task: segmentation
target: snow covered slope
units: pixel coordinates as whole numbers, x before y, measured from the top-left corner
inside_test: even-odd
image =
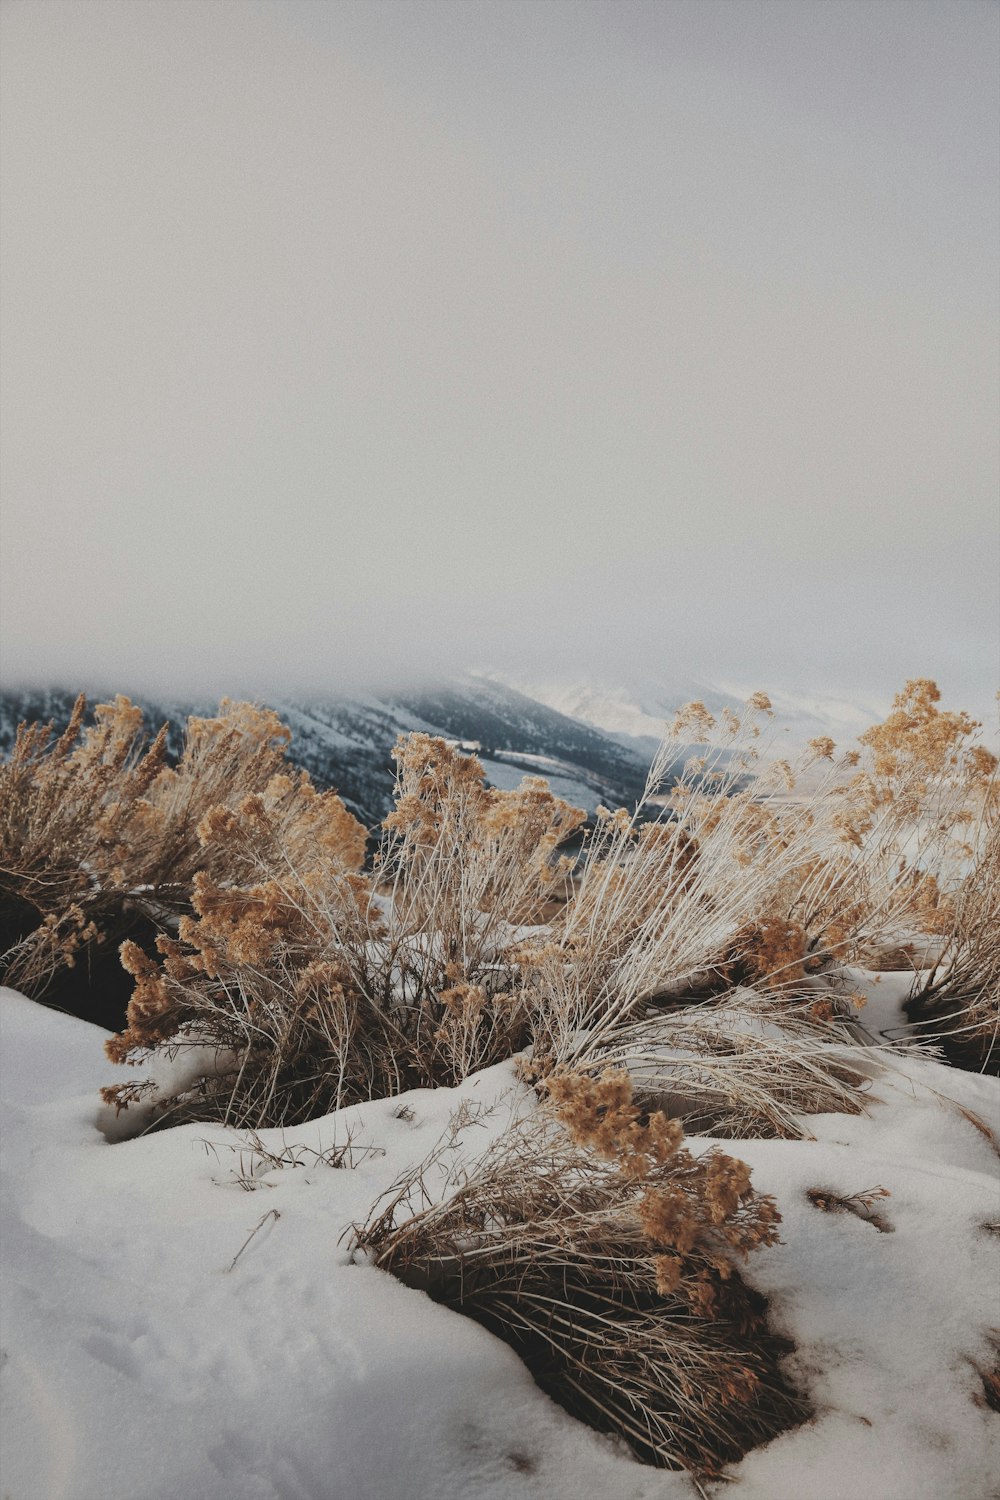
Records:
[[[571,1420],[542,1393],[510,1350],[478,1326],[350,1257],[349,1230],[403,1169],[427,1155],[460,1100],[488,1111],[461,1134],[464,1150],[479,1151],[531,1097],[504,1063],[460,1086],[364,1104],[288,1132],[264,1132],[271,1150],[292,1149],[302,1164],[272,1169],[234,1131],[192,1125],[113,1145],[101,1134],[96,1088],[108,1078],[102,1031],[0,991],[2,1175],[2,1494],[23,1500],[394,1500],[694,1500],[699,1492],[685,1475],[643,1468],[610,1441]],[[755,1185],[778,1195],[784,1243],[751,1257],[748,1277],[770,1296],[775,1324],[797,1342],[791,1370],[813,1398],[815,1420],[752,1453],[702,1493],[748,1500],[988,1500],[1000,1468],[999,1420],[982,1396],[1000,1275],[1000,1201],[996,1147],[966,1113],[973,1110],[1000,1132],[1000,1084],[920,1059],[902,1059],[873,1090],[867,1115],[810,1117],[813,1140],[725,1143],[752,1164]],[[880,1224],[849,1212],[822,1212],[806,1195],[813,1188],[845,1196],[884,1186]],[[350,1136],[353,1166],[330,1167],[316,1156]]]
[[[308,770],[320,786],[334,786],[367,828],[377,825],[389,809],[394,776],[391,751],[399,734],[417,730],[481,746],[484,757],[499,766],[497,785],[511,785],[510,766],[521,767],[521,774],[546,774],[560,795],[570,795],[590,813],[600,801],[614,806],[632,804],[641,793],[649,760],[640,747],[625,747],[612,736],[502,684],[479,678],[467,678],[422,689],[308,701],[276,700],[272,705],[292,731],[291,759]],[[20,719],[53,719],[59,728],[68,721],[74,695],[53,690],[0,693],[0,754],[9,751]],[[215,705],[141,700],[149,727],[170,724],[170,752],[179,753],[183,726],[188,713],[212,714]],[[107,694],[89,694],[92,702]]]
[[[773,691],[764,683],[742,684],[711,682],[682,676],[661,679],[637,676],[612,683],[527,678],[510,679],[515,687],[561,713],[580,719],[645,755],[661,740],[665,725],[683,704],[700,699],[716,716],[725,707],[739,711],[752,691],[766,688],[775,712],[774,731],[787,748],[801,748],[810,738],[828,734],[846,746],[863,730],[884,716],[888,703],[862,697],[854,701],[831,695]]]

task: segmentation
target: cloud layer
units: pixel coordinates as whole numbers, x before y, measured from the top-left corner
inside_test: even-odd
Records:
[[[314,689],[485,665],[601,672],[631,667],[881,691],[918,672],[982,698],[998,678],[997,8],[981,3],[768,3],[522,0],[316,5],[307,0],[148,0],[12,3],[4,8],[2,665],[5,678],[240,691]]]

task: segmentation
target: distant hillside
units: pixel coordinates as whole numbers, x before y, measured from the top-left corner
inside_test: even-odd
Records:
[[[698,699],[717,717],[726,707],[739,713],[748,694],[728,685],[692,679],[659,679],[649,676],[611,683],[550,679],[512,679],[513,686],[559,712],[590,725],[644,759],[652,754],[673,714],[686,702]],[[783,754],[803,747],[812,736],[831,734],[843,746],[851,745],[859,733],[883,717],[889,704],[866,698],[851,700],[825,693],[806,694],[768,689],[774,712],[773,735]]]
[[[375,828],[389,810],[394,774],[391,751],[398,735],[415,729],[475,746],[492,785],[512,786],[525,774],[545,775],[555,792],[592,813],[598,802],[632,806],[642,791],[648,764],[639,750],[625,747],[616,738],[497,682],[471,678],[420,691],[297,702],[275,701],[271,704],[292,731],[290,760],[308,770],[318,785],[335,788],[367,828]],[[57,729],[67,723],[76,694],[55,689],[0,692],[0,754],[9,753],[20,720],[54,720]],[[212,714],[214,703],[143,698],[138,699],[151,732],[168,722],[170,755],[179,753],[185,720],[190,713]],[[89,696],[92,703],[109,695],[99,692]]]

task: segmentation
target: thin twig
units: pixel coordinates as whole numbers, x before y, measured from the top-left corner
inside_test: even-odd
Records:
[[[272,1218],[276,1220],[280,1218],[279,1210],[271,1209],[263,1215],[236,1254],[226,1271],[231,1272],[238,1260],[257,1233],[268,1219]]]

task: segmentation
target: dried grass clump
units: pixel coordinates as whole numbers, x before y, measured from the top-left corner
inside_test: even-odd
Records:
[[[366,835],[334,792],[317,793],[302,772],[297,777],[273,776],[262,792],[249,794],[235,807],[214,807],[197,827],[207,866],[192,879],[192,915],[181,918],[177,938],[164,934],[157,941],[158,963],[134,944],[123,945],[122,962],[136,980],[124,1031],[106,1043],[111,1061],[141,1064],[157,1049],[211,1047],[215,1059],[195,1081],[157,1105],[160,1121],[207,1117],[262,1127],[289,1123],[334,1108],[342,1092],[369,1094],[379,1077],[380,1054],[391,1047],[391,1024],[363,1014],[366,1004],[351,971],[373,933],[370,884],[360,872]],[[104,1099],[122,1109],[141,1096],[133,1084],[105,1088]],[[244,883],[223,884],[209,870],[225,868]]]
[[[945,932],[953,919],[956,892],[984,831],[983,809],[996,794],[996,759],[975,740],[980,726],[966,716],[939,711],[935,685],[921,680],[908,684],[886,721],[861,737],[862,749],[836,758],[832,740],[815,740],[798,764],[761,760],[754,741],[767,700],[758,694],[742,718],[727,713],[719,725],[701,704],[690,705],[672,731],[703,739],[705,751],[688,762],[677,784],[665,794],[661,779],[677,757],[669,738],[654,764],[643,803],[635,814],[606,814],[577,876],[577,892],[552,926],[562,968],[549,982],[561,991],[565,1035],[584,1031],[599,1042],[642,1017],[649,1006],[690,1002],[746,984],[796,1003],[816,998],[813,978],[847,961],[862,960],[890,940]]]
[[[584,1034],[568,1049],[575,1067],[598,1071],[610,1068],[627,1069],[638,1097],[649,1107],[661,1107],[682,1121],[687,1132],[733,1138],[809,1138],[808,1116],[827,1112],[860,1113],[872,1078],[881,1068],[878,1049],[861,1045],[844,1028],[816,1017],[807,1006],[794,1007],[767,994],[741,989],[717,999],[639,1018],[597,1043]]]
[[[832,787],[830,795],[840,803],[829,822],[854,858],[817,884],[816,897],[863,960],[875,956],[884,944],[913,934],[938,935],[949,932],[955,915],[954,899],[983,842],[997,805],[997,758],[977,740],[982,726],[965,714],[939,709],[940,693],[933,681],[915,678],[895,697],[890,715],[858,738],[863,749],[856,774]]]
[[[838,975],[845,962],[875,962],[890,943],[925,949],[949,930],[961,906],[978,956],[963,992],[967,1006],[974,991],[989,1039],[996,1035],[996,953],[984,936],[997,930],[985,875],[996,804],[996,760],[975,739],[980,726],[965,715],[941,712],[933,683],[909,682],[886,721],[861,737],[861,749],[838,757],[830,739],[815,740],[797,765],[761,759],[755,743],[768,702],[761,696],[718,724],[700,703],[685,709],[672,733],[700,739],[705,747],[666,794],[658,778],[678,758],[669,738],[651,772],[644,805],[634,815],[605,813],[575,879],[576,891],[529,959],[544,1030],[535,1037],[537,1067],[628,1068],[645,1100],[668,1104],[690,1127],[732,1135],[806,1135],[808,1114],[831,1109],[857,1111],[879,1058],[857,1026]]]
[[[940,1042],[949,1058],[961,1066],[1000,1075],[1000,822],[995,812],[980,853],[965,879],[954,901],[955,915],[937,966],[919,981],[906,1007],[908,1017],[922,1032]]]
[[[361,871],[365,834],[334,793],[317,794],[306,778],[272,777],[264,791],[207,813],[197,828],[207,867],[192,880],[193,916],[181,919],[178,938],[159,938],[160,963],[130,946],[122,958],[137,980],[125,1031],[108,1044],[112,1061],[141,1063],[157,1047],[212,1047],[221,1061],[182,1093],[160,1100],[159,1119],[208,1117],[261,1128],[307,1118],[345,1103],[421,1085],[457,1082],[471,1071],[519,1051],[531,1038],[537,996],[521,982],[519,921],[536,913],[564,871],[556,850],[583,818],[531,777],[512,793],[487,790],[480,763],[423,734],[398,745],[397,807],[388,819],[375,882]],[[106,1100],[124,1108],[138,1096],[133,1084],[105,1089]]]
[[[123,696],[94,708],[94,723],[85,727],[86,700],[81,694],[65,732],[54,741],[52,725],[20,725],[11,758],[0,766],[0,897],[4,930],[0,969],[6,982],[36,996],[47,992],[57,975],[100,947],[119,942],[143,916],[157,923],[189,909],[193,875],[206,861],[197,826],[212,807],[229,804],[266,785],[282,766],[290,734],[271,711],[224,700],[217,718],[189,720],[184,748],[176,769],[165,766],[166,726],[146,745],[140,709]]]
[[[551,1105],[503,1134],[483,1159],[436,1185],[433,1159],[397,1185],[356,1239],[378,1265],[499,1334],[523,1357],[540,1385],[576,1417],[623,1438],[644,1462],[710,1474],[808,1414],[781,1374],[780,1359],[788,1347],[768,1331],[762,1302],[749,1291],[736,1268],[753,1249],[776,1242],[778,1216],[773,1200],[754,1193],[747,1166],[715,1149],[696,1159],[683,1144],[681,1126],[659,1113],[643,1114],[632,1101],[628,1077],[620,1072],[596,1080],[560,1073],[548,1083]]]

